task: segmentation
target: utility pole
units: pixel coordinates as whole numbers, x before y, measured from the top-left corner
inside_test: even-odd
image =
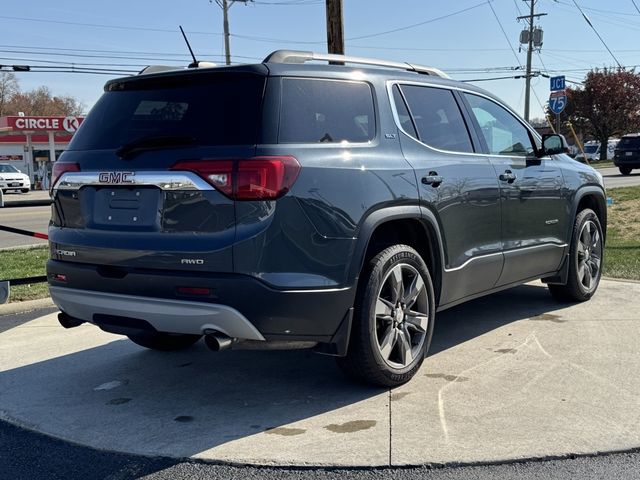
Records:
[[[234,3],[239,2],[246,3],[254,0],[214,0],[219,5],[223,12],[223,24],[224,36],[225,58],[225,65],[231,65],[230,42],[230,38],[228,16],[228,12],[230,8]],[[209,0],[211,4],[212,1],[213,0]]]
[[[229,66],[231,62],[230,47],[230,39],[228,17],[228,13],[229,5],[227,0],[222,0],[223,20],[224,37],[225,59],[225,64]]]
[[[522,42],[522,35],[521,38],[521,43],[527,43],[527,58],[525,80],[525,93],[524,116],[525,121],[529,121],[530,111],[530,101],[532,58],[532,54],[535,46],[540,48],[542,44],[541,36],[537,42],[534,42],[534,19],[546,15],[546,13],[535,14],[535,8],[536,0],[523,0],[529,2],[530,10],[529,15],[517,17],[518,20],[524,19],[528,21],[528,32],[524,31],[523,33],[529,33],[526,36],[526,42]]]
[[[343,4],[342,0],[326,0],[327,45],[328,53],[333,54],[339,54],[344,55],[345,50],[344,47],[343,9]]]

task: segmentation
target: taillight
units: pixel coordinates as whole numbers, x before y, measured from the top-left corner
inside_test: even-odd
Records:
[[[239,160],[199,160],[181,161],[172,166],[170,170],[188,170],[194,172],[225,195],[236,200],[274,200],[283,196],[290,190],[296,180],[301,168],[297,160],[291,156],[265,156]]]
[[[53,163],[50,187],[51,191],[52,191],[57,182],[62,175],[67,172],[76,172],[80,171],[80,167],[78,163],[56,161]]]
[[[226,160],[220,161],[200,160],[192,160],[190,161],[180,161],[172,166],[170,170],[184,170],[191,171],[197,174],[210,184],[214,186],[219,191],[227,196],[231,197],[233,193],[233,187],[232,176],[235,162]]]

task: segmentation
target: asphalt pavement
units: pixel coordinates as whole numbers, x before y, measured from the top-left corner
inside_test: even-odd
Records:
[[[42,233],[46,233],[48,224],[51,214],[51,207],[46,204],[50,199],[48,191],[32,191],[26,194],[11,191],[3,195],[3,199],[5,207],[0,208],[0,225],[31,231]],[[0,231],[0,249],[4,248],[19,247],[40,244],[46,244],[46,240],[29,237],[3,231]]]
[[[611,167],[598,169],[598,170],[603,176],[605,183],[605,187],[608,189],[614,188],[636,186],[640,185],[640,169],[631,171],[633,172],[629,175],[625,176],[620,173],[617,167]]]
[[[614,479],[619,480],[638,480],[640,468],[640,453],[634,452],[581,457],[558,460],[519,462],[507,464],[436,468],[425,467],[407,468],[351,469],[329,468],[280,468],[225,465],[186,459],[155,458],[102,451],[66,442],[0,421],[0,478],[16,480],[84,480],[88,479],[123,480],[133,479],[156,480],[343,480],[502,480],[565,480],[569,479],[590,480]]]

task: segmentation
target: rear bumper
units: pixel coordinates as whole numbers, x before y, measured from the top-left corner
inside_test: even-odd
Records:
[[[640,168],[640,156],[633,155],[635,156],[626,157],[624,156],[614,158],[613,162],[616,167]]]
[[[145,320],[158,331],[201,334],[207,329],[218,330],[232,337],[259,340],[308,340],[329,343],[339,329],[354,301],[354,288],[301,290],[281,290],[273,289],[254,277],[236,274],[215,274],[138,269],[128,271],[123,269],[104,271],[104,267],[53,260],[48,260],[47,270],[52,298],[61,310],[73,317],[97,324],[94,315],[104,315]],[[201,287],[210,289],[211,294],[205,297],[184,296],[177,293],[178,287]],[[55,280],[53,275],[65,275],[66,282]]]
[[[108,316],[144,320],[157,331],[173,333],[194,334],[203,334],[209,330],[217,331],[234,338],[264,341],[264,337],[260,333],[246,318],[235,309],[223,305],[145,297],[117,294],[50,286],[51,297],[60,310],[77,319],[100,324],[99,316]]]

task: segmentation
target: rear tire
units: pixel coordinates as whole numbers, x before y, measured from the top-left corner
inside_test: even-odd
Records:
[[[619,167],[619,170],[621,174],[627,176],[625,175],[630,175],[632,171],[632,168],[628,167]]]
[[[598,217],[592,209],[584,209],[576,216],[568,260],[569,264],[568,281],[566,285],[559,285],[549,284],[548,288],[553,297],[560,301],[574,301],[581,302],[589,300],[597,290],[602,272],[604,247],[602,229]]]
[[[412,248],[406,245],[395,245],[384,250],[374,257],[363,270],[356,300],[351,336],[347,356],[337,359],[339,367],[351,378],[378,386],[393,387],[409,381],[421,366],[431,341],[434,326],[435,302],[432,282],[428,269],[420,255]]]
[[[142,332],[138,334],[127,335],[129,339],[138,345],[149,349],[161,351],[172,351],[185,349],[196,343],[201,337],[200,335],[178,334],[159,332]]]

